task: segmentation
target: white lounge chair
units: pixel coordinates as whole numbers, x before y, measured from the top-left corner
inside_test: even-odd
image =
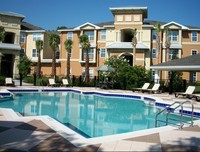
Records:
[[[188,98],[192,98],[193,97],[193,93],[195,90],[195,86],[188,86],[185,92],[181,93],[175,93],[175,97],[177,97],[181,95],[182,96]]]
[[[62,79],[62,86],[67,86],[65,87],[69,86],[69,84],[68,79]]]
[[[150,89],[143,89],[140,91],[144,92],[155,93],[159,92],[159,90],[160,84],[154,84],[154,86]]]
[[[54,87],[59,86],[59,84],[55,82],[55,81],[52,77],[51,79],[50,77],[48,86]]]
[[[8,77],[6,78],[5,79],[5,85],[8,86],[14,86],[14,83],[12,78]]]
[[[144,83],[144,85],[140,88],[133,88],[132,91],[140,91],[148,89],[148,88],[150,85],[150,83]]]

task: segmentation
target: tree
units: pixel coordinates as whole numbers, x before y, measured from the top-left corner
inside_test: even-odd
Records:
[[[132,39],[133,53],[133,66],[135,66],[136,54],[136,50],[137,40],[136,36],[137,32],[137,29],[133,29],[132,32],[133,38]]]
[[[90,42],[88,36],[85,34],[84,34],[80,36],[79,39],[80,44],[82,48],[82,52],[86,51],[84,52],[86,52],[85,65],[85,78],[87,79],[85,79],[88,84],[89,80],[89,56]]]
[[[161,43],[161,33],[162,29],[161,31],[161,25],[158,23],[156,26],[156,46],[157,60],[157,65],[159,62],[160,57]]]
[[[169,28],[166,28],[164,29],[165,33],[165,40],[166,54],[166,61],[168,61],[169,55],[169,51],[171,43],[170,38],[171,37],[169,37],[171,32]]]
[[[4,40],[5,38],[5,30],[3,26],[0,26],[0,42],[1,44]]]
[[[65,44],[65,48],[67,52],[67,77],[69,80],[70,76],[70,55],[72,47],[73,41],[71,39],[67,39],[64,43]]]
[[[17,65],[20,75],[21,73],[23,77],[27,76],[30,72],[32,64],[31,60],[26,56],[22,56],[24,57],[21,57]]]
[[[115,84],[114,87],[120,89],[124,87],[124,83],[126,83],[126,88],[129,89],[133,88],[134,87],[140,87],[144,82],[149,81],[150,81],[150,77],[149,77],[147,72],[145,68],[141,66],[130,66],[129,62],[122,57],[112,56],[106,60],[105,64],[107,65],[111,65],[115,70],[115,71],[108,73],[108,77],[109,77],[113,80],[115,80]]]
[[[60,38],[58,34],[56,33],[50,33],[49,37],[48,38],[48,42],[53,52],[52,59],[52,75],[54,78],[55,80],[56,76],[56,54],[55,56],[56,51],[59,47],[60,42]]]
[[[41,40],[36,40],[35,44],[36,42],[36,48],[38,52],[38,57],[37,70],[37,75],[40,79],[41,77],[41,51],[43,48],[43,41]]]

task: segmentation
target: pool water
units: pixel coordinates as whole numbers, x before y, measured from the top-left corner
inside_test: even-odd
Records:
[[[155,128],[155,117],[159,109],[149,104],[145,104],[143,101],[131,98],[124,98],[108,97],[97,95],[87,95],[71,92],[49,92],[43,93],[19,93],[15,95],[14,99],[9,100],[5,101],[0,101],[0,107],[5,108],[11,108],[15,111],[20,113],[25,116],[33,116],[48,115],[53,118],[59,121],[69,127],[77,131],[83,135],[87,137],[96,137],[117,134],[152,128]],[[166,115],[161,115],[159,118],[164,120]],[[183,119],[186,121],[191,120],[187,117]],[[176,115],[172,115],[172,117],[176,117]]]

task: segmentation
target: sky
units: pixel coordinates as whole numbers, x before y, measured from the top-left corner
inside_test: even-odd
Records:
[[[165,22],[169,22],[173,21],[180,24],[185,25],[189,25],[197,27],[200,27],[200,0],[0,0],[0,12],[13,12],[21,14],[25,16],[24,21],[40,27],[46,30],[56,30],[57,27],[64,26],[70,28],[79,26],[87,22],[94,24],[111,21],[115,20],[109,8],[116,7],[148,7],[148,17],[144,20],[152,20]]]

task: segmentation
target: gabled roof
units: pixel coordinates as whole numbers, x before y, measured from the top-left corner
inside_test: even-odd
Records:
[[[170,22],[161,26],[161,27],[163,30],[166,26],[175,25],[179,26],[181,29],[187,29],[188,31],[189,28],[185,26],[180,24],[173,21],[171,22]]]
[[[162,63],[152,66],[150,66],[150,69],[158,70],[171,71],[200,71],[200,54],[195,54],[197,55],[193,55],[179,59],[175,59],[167,62]]]
[[[73,29],[75,30],[79,30],[83,27],[88,26],[88,25],[94,27],[96,29],[100,29],[100,27],[91,23],[87,22]]]

